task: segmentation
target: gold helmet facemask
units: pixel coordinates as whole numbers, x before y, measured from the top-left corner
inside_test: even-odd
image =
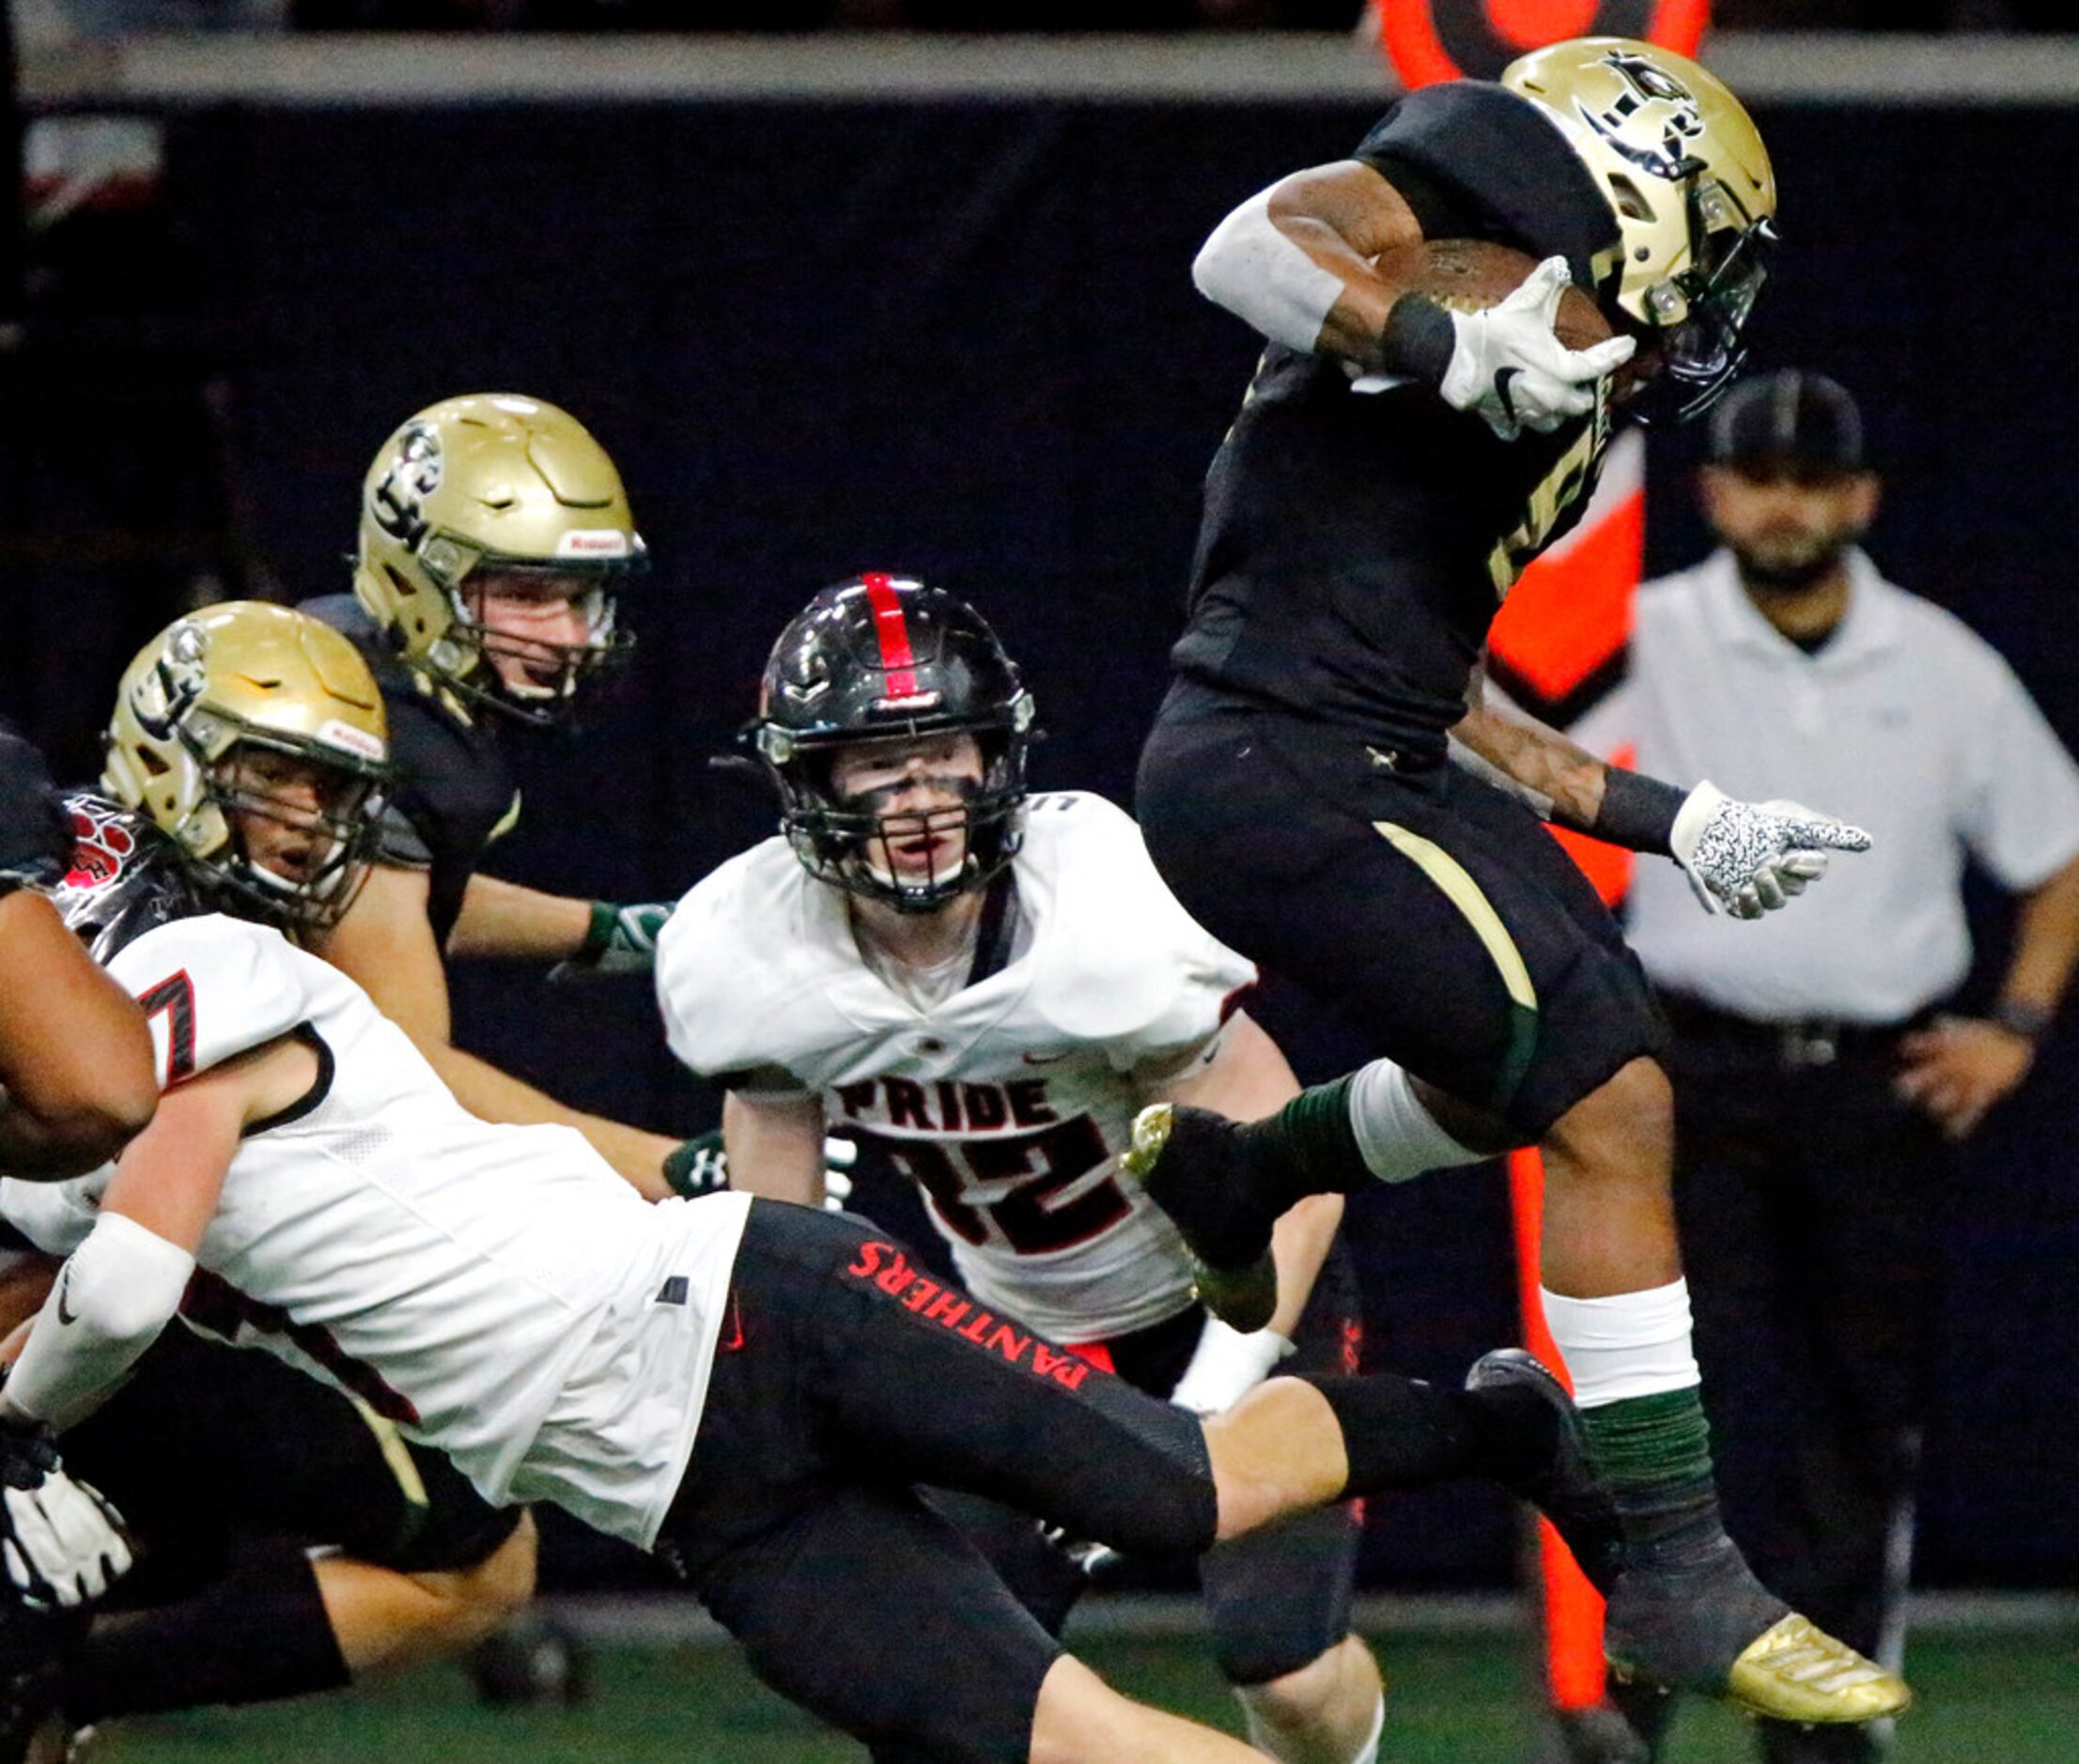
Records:
[[[1622,255],[1616,275],[1615,305],[1652,334],[1661,367],[1637,412],[1685,420],[1706,409],[1726,389],[1745,356],[1740,334],[1768,272],[1775,241],[1776,185],[1765,147],[1742,104],[1723,83],[1691,60],[1652,44],[1625,39],[1590,38],[1562,42],[1517,59],[1501,75],[1504,85],[1541,107],[1590,174],[1618,221]]]
[[[361,655],[343,635],[303,613],[262,602],[232,602],[201,610],[170,625],[139,654],[122,677],[107,739],[102,788],[169,834],[206,891],[224,895],[231,910],[286,927],[318,931],[335,924],[354,900],[373,855],[388,775],[385,718],[380,691]]]
[[[617,629],[616,590],[648,564],[618,472],[604,450],[576,420],[554,406],[515,395],[487,394],[450,398],[414,415],[387,441],[365,480],[355,573],[355,595],[407,661],[460,696],[533,723],[552,723],[569,713],[583,679],[627,655],[632,641]],[[575,608],[586,635],[578,642],[551,642],[494,629],[483,616],[482,582],[493,574]],[[497,668],[500,658],[520,664],[509,680]]]

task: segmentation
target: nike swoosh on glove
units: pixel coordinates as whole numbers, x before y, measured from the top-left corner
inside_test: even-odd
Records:
[[[1825,874],[1828,851],[1862,852],[1871,847],[1869,832],[1792,801],[1778,799],[1756,804],[1732,799],[1705,780],[1690,793],[1677,815],[1670,839],[1673,854],[1707,911],[1726,910],[1733,918],[1750,920],[1777,909]]]
[[[1593,410],[1595,382],[1632,358],[1637,342],[1629,336],[1616,336],[1584,350],[1568,349],[1554,333],[1559,306],[1571,279],[1565,257],[1556,255],[1542,262],[1521,285],[1495,307],[1475,313],[1451,312],[1456,344],[1438,390],[1452,407],[1479,414],[1500,440],[1514,441],[1525,427],[1545,433]]]

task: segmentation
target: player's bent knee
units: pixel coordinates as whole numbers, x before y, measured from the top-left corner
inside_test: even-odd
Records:
[[[538,1536],[531,1514],[523,1513],[516,1529],[482,1561],[467,1569],[417,1574],[411,1578],[441,1600],[445,1610],[443,1640],[455,1648],[466,1648],[496,1632],[528,1606],[535,1586]]]
[[[1272,1521],[1330,1503],[1342,1494],[1348,1479],[1349,1464],[1342,1426],[1327,1399],[1313,1385],[1293,1377],[1274,1377],[1254,1387],[1229,1409],[1202,1423],[1218,1507],[1218,1537],[1226,1540]]]

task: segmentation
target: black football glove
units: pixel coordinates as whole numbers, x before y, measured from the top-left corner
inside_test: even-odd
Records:
[[[665,1157],[662,1168],[664,1180],[675,1194],[691,1199],[730,1189],[723,1132],[716,1129],[689,1139]],[[853,1188],[849,1171],[858,1159],[858,1143],[848,1138],[827,1137],[824,1141],[824,1209],[832,1212],[841,1212]]]

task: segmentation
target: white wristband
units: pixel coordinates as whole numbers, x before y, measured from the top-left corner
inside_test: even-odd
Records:
[[[1192,1359],[1170,1396],[1171,1403],[1203,1416],[1222,1412],[1268,1375],[1278,1364],[1295,1351],[1292,1340],[1268,1328],[1244,1334],[1210,1315],[1206,1320]]]

